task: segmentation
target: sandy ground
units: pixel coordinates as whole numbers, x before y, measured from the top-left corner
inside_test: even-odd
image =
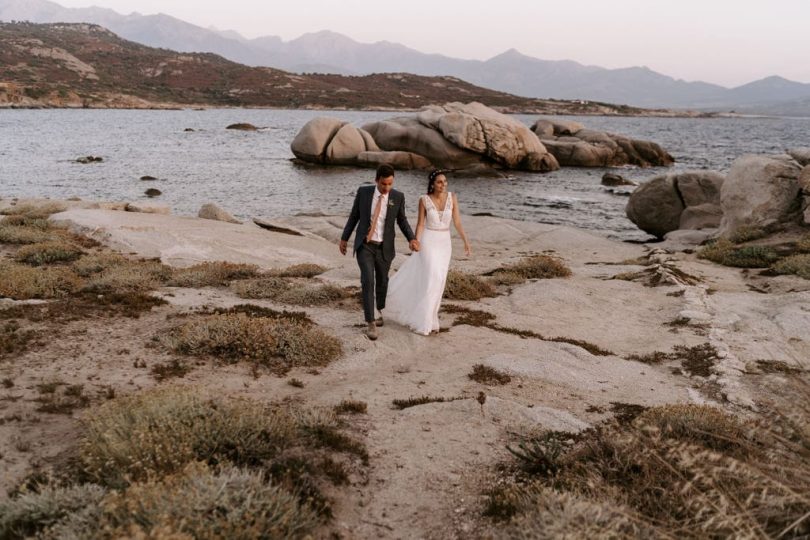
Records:
[[[255,379],[246,365],[221,366],[202,361],[182,382],[202,385],[213,391],[265,400],[295,398],[311,404],[331,406],[346,398],[368,402],[368,414],[352,419],[353,429],[365,440],[371,457],[368,470],[337,502],[334,529],[347,538],[464,538],[479,532],[482,492],[496,463],[507,458],[513,434],[528,429],[580,430],[608,418],[614,403],[653,405],[680,402],[713,402],[744,414],[763,400],[763,378],[778,386],[781,376],[758,373],[756,360],[779,361],[798,366],[810,364],[810,282],[791,277],[769,278],[770,293],[753,292],[761,278],[707,263],[683,252],[670,255],[672,264],[702,279],[699,284],[655,287],[609,278],[621,272],[642,269],[625,262],[648,254],[649,246],[618,243],[575,229],[484,217],[464,216],[465,226],[475,248],[472,258],[456,257],[452,266],[468,271],[484,272],[531,253],[550,253],[563,258],[574,273],[569,279],[535,280],[513,288],[509,294],[476,302],[455,302],[495,314],[498,325],[590,342],[614,354],[596,357],[580,347],[463,325],[451,327],[454,317],[443,313],[440,318],[449,331],[425,338],[391,323],[380,329],[380,339],[373,343],[360,333],[362,314],[359,307],[306,308],[311,318],[343,341],[345,356],[315,374],[298,369],[281,378],[266,374]],[[38,465],[49,463],[72,443],[81,409],[71,416],[36,413],[37,384],[58,379],[68,384],[84,384],[86,395],[123,394],[157,385],[148,369],[172,356],[151,344],[151,337],[172,326],[171,314],[202,306],[227,306],[245,302],[225,289],[164,289],[158,293],[171,303],[137,319],[83,320],[61,325],[55,338],[0,366],[0,376],[14,380],[14,387],[0,389],[0,474],[5,491]],[[248,261],[269,269],[310,261],[331,268],[322,278],[343,285],[359,285],[359,272],[353,258],[339,256],[336,243],[345,218],[333,216],[289,217],[276,223],[301,231],[303,236],[274,233],[249,224],[239,225],[177,216],[76,208],[51,217],[116,249],[182,266],[206,260]],[[672,350],[675,345],[696,345],[712,342],[722,357],[712,378],[690,377],[665,364],[653,366],[625,359],[630,355]],[[467,378],[474,363],[492,366],[513,375],[512,383],[486,387]],[[435,395],[459,400],[394,410],[392,399]],[[399,238],[397,266],[408,256],[404,241]],[[290,376],[305,383],[299,390],[286,384]],[[675,326],[668,324],[680,318],[690,324]],[[256,300],[259,305],[290,308]]]

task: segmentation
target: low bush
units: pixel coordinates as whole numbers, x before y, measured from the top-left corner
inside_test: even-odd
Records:
[[[0,359],[11,356],[18,356],[27,349],[31,342],[35,340],[39,335],[35,330],[21,330],[18,322],[11,320],[0,327]]]
[[[17,226],[37,229],[45,231],[52,227],[49,221],[45,218],[34,218],[23,215],[9,215],[0,219],[0,226]]]
[[[332,284],[319,284],[317,285],[293,286],[281,292],[273,298],[276,301],[286,304],[302,306],[321,306],[347,298],[351,297],[352,293],[346,289]]]
[[[124,266],[131,263],[131,260],[118,253],[112,252],[106,252],[102,253],[97,253],[86,255],[73,262],[72,267],[77,274],[83,277],[88,277],[114,267]]]
[[[796,275],[805,279],[810,279],[810,253],[789,256],[777,262],[773,267],[774,271],[780,274],[789,274]]]
[[[180,287],[225,286],[232,280],[251,278],[256,276],[258,272],[258,266],[250,264],[233,263],[222,261],[201,263],[187,268],[175,269],[166,285]]]
[[[265,366],[282,374],[293,366],[309,366],[324,365],[337,358],[343,352],[339,340],[312,325],[293,320],[256,317],[243,313],[230,313],[197,317],[172,330],[162,341],[172,349],[183,354],[212,355],[225,360],[235,361],[246,360]]]
[[[98,507],[106,494],[106,490],[98,485],[86,484],[77,486],[65,487],[42,486],[37,492],[26,492],[13,499],[0,502],[0,538],[26,538],[55,525],[62,523],[88,507]],[[43,534],[45,538],[58,538],[57,534]]]
[[[258,299],[269,299],[274,298],[290,287],[290,283],[285,279],[278,277],[265,277],[260,278],[234,281],[231,285],[231,290],[241,298]]]
[[[799,238],[799,239],[796,243],[796,251],[800,253],[810,253],[810,233],[808,233]]]
[[[247,400],[207,398],[200,395],[198,390],[169,387],[113,400],[102,405],[85,417],[85,434],[80,447],[80,465],[84,474],[100,485],[120,487],[130,483],[177,472],[188,463],[199,460],[215,464],[225,460],[238,466],[253,465],[276,455],[295,435],[296,424],[293,417],[280,409],[270,409],[257,402]]]
[[[302,263],[285,268],[276,270],[271,270],[267,275],[279,277],[302,278],[312,278],[325,272],[328,268],[312,263]]]
[[[83,282],[69,267],[33,267],[12,262],[0,261],[0,274],[2,278],[0,282],[0,295],[18,300],[31,299],[40,299],[61,298],[77,291],[82,286]]]
[[[609,424],[571,436],[555,438],[561,444],[522,444],[532,452],[515,453],[523,464],[517,482],[509,480],[489,494],[491,514],[507,521],[508,531],[556,531],[566,527],[619,537],[627,535],[692,538],[753,537],[801,538],[810,533],[810,464],[808,460],[810,411],[805,386],[799,408],[792,404],[790,417],[772,413],[765,418],[744,420],[704,405],[671,405],[644,410],[631,422]],[[601,522],[600,513],[579,515],[580,524],[571,521],[566,509],[547,506],[550,499],[585,503],[611,517],[608,524]],[[609,528],[617,524],[624,533]]]
[[[336,414],[366,414],[368,406],[366,402],[354,400],[343,400],[333,408]]]
[[[45,242],[51,239],[51,235],[46,230],[24,226],[0,224],[0,244],[33,244]]]
[[[83,250],[79,247],[68,242],[52,241],[40,243],[32,244],[20,248],[15,254],[16,261],[34,266],[44,265],[59,262],[68,262],[76,260],[83,254]]]
[[[739,244],[763,238],[768,235],[764,229],[756,227],[744,226],[734,231],[728,238],[733,244]]]
[[[145,260],[128,260],[123,264],[110,266],[110,267],[90,276],[83,288],[84,291],[101,294],[114,293],[133,293],[150,291],[162,286],[171,276],[171,268],[157,261]]]
[[[487,281],[478,276],[471,274],[451,269],[448,273],[444,293],[444,298],[451,300],[467,300],[474,301],[486,297],[492,297],[496,296],[496,292],[493,286]]]
[[[705,246],[698,251],[698,258],[705,259],[726,266],[744,268],[766,268],[779,259],[779,255],[771,248],[763,246],[751,246],[737,247],[728,239],[721,238],[711,244]]]

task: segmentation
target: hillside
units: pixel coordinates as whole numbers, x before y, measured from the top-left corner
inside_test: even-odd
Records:
[[[592,102],[530,99],[475,86],[453,77],[429,77],[406,74],[376,74],[364,76],[322,75],[298,75],[271,68],[248,67],[209,53],[183,53],[148,47],[122,39],[100,26],[80,23],[67,24],[0,23],[0,107],[115,107],[130,108],[194,106],[359,109],[417,109],[427,104],[454,101],[477,101],[504,111],[549,114],[673,115],[668,111],[649,111],[630,107]]]

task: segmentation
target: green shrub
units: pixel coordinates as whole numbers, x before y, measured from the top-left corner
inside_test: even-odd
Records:
[[[201,263],[187,268],[175,269],[167,285],[179,287],[191,287],[220,286],[227,285],[231,280],[251,278],[257,275],[258,269],[257,265],[216,261]]]
[[[77,291],[82,285],[81,279],[70,269],[66,267],[48,267],[42,268],[32,267],[11,262],[0,261],[0,297],[4,296],[19,300],[30,299],[47,299],[64,297]]]
[[[208,398],[201,396],[198,389],[169,387],[121,398],[105,403],[85,417],[85,434],[80,445],[80,464],[85,475],[101,485],[120,487],[134,481],[156,478],[179,471],[189,462],[204,461],[215,464],[224,460],[239,466],[252,465],[276,455],[295,435],[295,421],[291,415],[279,409],[270,409],[257,402],[247,400]]]
[[[82,249],[77,246],[67,242],[51,241],[48,242],[38,243],[25,246],[19,249],[14,256],[16,261],[36,266],[60,262],[69,262],[78,259],[83,253]]]
[[[444,291],[444,298],[451,300],[468,300],[475,301],[485,297],[492,297],[496,296],[496,292],[493,286],[487,281],[478,276],[471,274],[455,270],[450,270],[447,275],[446,285]]]
[[[800,254],[787,257],[777,262],[773,267],[774,271],[780,274],[791,274],[796,275],[805,279],[810,279],[810,254]]]

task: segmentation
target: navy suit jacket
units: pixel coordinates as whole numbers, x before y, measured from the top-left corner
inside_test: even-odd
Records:
[[[370,228],[373,209],[372,205],[376,185],[360,186],[357,192],[350,215],[340,238],[344,241],[348,241],[356,227],[356,231],[354,243],[354,252],[358,250],[363,243]],[[416,238],[410,226],[405,213],[405,199],[403,193],[392,189],[388,196],[388,204],[386,218],[384,223],[382,249],[383,257],[387,262],[391,262],[395,256],[395,249],[394,245],[395,231],[394,224],[396,223],[409,242]]]

